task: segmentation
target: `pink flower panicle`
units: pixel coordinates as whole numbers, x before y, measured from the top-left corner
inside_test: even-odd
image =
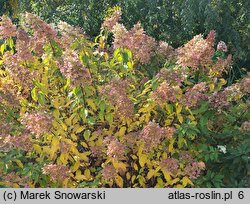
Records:
[[[151,96],[152,98],[157,104],[161,106],[169,102],[175,103],[177,99],[176,95],[178,94],[178,87],[173,87],[169,85],[170,84],[165,81],[158,86],[156,90],[154,90]]]
[[[17,54],[13,54],[9,52],[6,52],[3,58],[4,62],[3,62],[6,67],[8,67],[9,71],[9,72],[15,83],[16,83],[22,86],[23,90],[23,96],[29,96],[31,91],[33,87],[33,79],[38,77],[38,73],[35,71],[30,70],[21,65],[20,59],[21,59],[18,53]]]
[[[61,183],[70,176],[70,171],[68,167],[66,166],[54,164],[50,164],[46,165],[46,166],[42,168],[43,174],[50,176],[51,180],[56,183],[56,182]]]
[[[159,71],[159,73],[157,73],[156,77],[158,80],[162,80],[166,81],[171,85],[176,85],[181,86],[184,81],[186,80],[187,76],[187,70],[185,68],[181,68],[177,67],[174,69],[168,69],[164,68]]]
[[[153,122],[149,122],[146,127],[142,130],[139,136],[143,141],[144,143],[144,150],[149,151],[150,151],[156,146],[160,144],[163,139],[170,139],[174,134],[176,130],[172,127],[167,127],[163,128],[159,126],[159,124]]]
[[[0,135],[0,147],[3,148],[4,151],[9,151],[13,149],[17,149],[25,151],[31,151],[33,148],[33,143],[31,139],[29,131],[24,131],[24,132],[18,135],[19,136],[4,135]]]
[[[109,31],[113,31],[112,30],[115,24],[121,19],[121,14],[122,14],[120,10],[116,10],[118,11],[113,12],[111,16],[106,18],[103,23],[101,27],[104,28],[105,28]]]
[[[60,41],[58,39],[57,32],[56,30],[52,28],[53,27],[42,20],[38,17],[32,14],[27,12],[24,17],[26,23],[28,28],[31,28],[33,32],[33,35],[31,39],[31,46],[32,50],[34,50],[36,54],[40,54],[39,55],[43,53],[44,45],[52,40],[56,41],[56,42]]]
[[[240,83],[234,83],[236,84],[232,84],[231,86],[226,87],[224,91],[229,101],[235,101],[240,98],[243,94],[241,90],[241,88]]]
[[[226,43],[224,41],[220,41],[217,45],[217,51],[220,51],[227,52],[228,50]]]
[[[122,118],[130,118],[132,117],[134,113],[134,109],[132,101],[130,99],[127,94],[128,84],[128,82],[119,78],[113,78],[110,82],[109,84],[104,87],[103,88],[101,94],[108,99],[109,102],[112,106],[116,108],[117,117]]]
[[[154,39],[155,38],[149,37],[151,36],[146,35],[140,24],[141,23],[138,23],[129,31],[128,32],[124,26],[120,24],[115,24],[117,25],[113,26],[112,32],[114,33],[114,49],[121,48],[127,48],[131,50],[134,55],[135,59],[139,62],[143,64],[148,64],[153,54],[156,47],[156,43]]]
[[[200,176],[202,170],[205,170],[206,167],[204,162],[200,161],[201,162],[196,162],[192,155],[188,152],[186,151],[184,151],[180,153],[179,157],[179,161],[183,164],[185,165],[184,172],[184,174],[188,176],[188,177],[192,179],[197,178]]]
[[[101,146],[94,146],[90,147],[91,154],[95,157],[101,158],[103,155],[103,147]]]
[[[48,132],[50,132],[50,131],[52,127],[52,119],[47,113],[43,112],[37,112],[33,113],[28,113],[24,114],[21,118],[21,122],[31,133],[36,135],[36,137],[39,137]]]
[[[57,27],[60,31],[62,35],[70,37],[78,38],[79,37],[85,37],[85,34],[83,30],[79,27],[74,27],[65,22],[60,21],[57,25]]]
[[[135,147],[137,141],[138,141],[140,133],[139,131],[135,132],[131,132],[127,134],[124,136],[124,140],[126,144],[126,146],[132,149]]]
[[[10,18],[4,15],[5,16],[2,16],[0,24],[0,39],[7,39],[11,37],[15,37],[16,35],[16,27],[12,22]]]
[[[156,51],[158,55],[164,57],[162,58],[167,59],[171,60],[175,59],[176,55],[176,53],[173,47],[167,43],[163,41],[161,41],[160,40],[159,45]]]
[[[182,47],[178,49],[178,51],[177,64],[178,64],[184,67],[190,67],[190,70],[191,74],[200,69],[202,69],[202,71],[206,71],[207,67],[213,63],[212,58],[214,54],[214,50],[212,42],[213,42],[212,37],[209,36],[209,38],[205,39],[202,38],[202,35],[197,35],[191,40]]]
[[[102,172],[102,176],[107,180],[111,180],[113,179],[117,176],[117,172],[113,165],[107,165],[103,168]]]
[[[59,62],[59,68],[62,74],[67,78],[71,80],[71,84],[74,86],[85,86],[86,84],[90,84],[92,80],[89,72],[82,64],[76,51],[66,50],[63,54],[64,57],[63,57],[61,62]]]
[[[2,180],[6,183],[8,187],[13,187],[14,184],[18,184],[20,187],[29,188],[32,186],[29,186],[29,177],[27,176],[22,177],[20,176],[15,172],[11,172],[5,176],[4,175]]]
[[[178,171],[179,167],[179,164],[177,159],[172,158],[168,157],[168,158],[162,160],[160,163],[161,168],[165,171],[172,174],[172,175],[176,175]]]
[[[247,76],[241,80],[241,88],[242,92],[246,94],[250,94],[250,77],[248,76]]]
[[[220,92],[216,92],[212,94],[209,98],[209,102],[211,107],[215,109],[223,109],[223,108],[228,106],[230,104],[228,100],[228,97],[225,91],[218,91]]]
[[[221,76],[223,72],[227,72],[228,68],[229,69],[232,62],[232,56],[233,55],[229,54],[226,59],[219,58],[214,64],[213,63],[210,70],[210,74],[213,75],[221,77],[219,76]]]
[[[215,42],[216,33],[215,30],[211,30],[208,34],[206,38],[206,42],[210,45],[213,46]]]
[[[107,148],[107,153],[108,157],[113,158],[120,159],[124,158],[125,150],[125,145],[117,140],[116,138],[112,137],[107,139],[106,138]]]
[[[190,108],[192,107],[196,107],[200,101],[206,100],[208,98],[204,93],[207,89],[205,81],[195,85],[191,88],[187,90],[183,97],[183,103]]]

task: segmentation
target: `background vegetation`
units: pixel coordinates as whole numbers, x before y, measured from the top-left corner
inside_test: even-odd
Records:
[[[127,27],[131,27],[139,21],[147,33],[158,40],[163,40],[169,43],[175,48],[180,46],[190,40],[193,36],[201,33],[206,35],[211,30],[216,30],[217,36],[216,41],[222,40],[226,42],[230,51],[234,56],[233,68],[227,75],[228,82],[231,83],[245,73],[242,68],[249,70],[250,58],[250,47],[249,43],[250,39],[250,11],[249,13],[250,2],[243,0],[163,0],[107,0],[33,0],[29,1],[25,0],[0,0],[1,7],[0,14],[8,14],[16,19],[18,13],[28,11],[36,14],[49,23],[56,23],[61,20],[75,26],[79,26],[91,37],[98,35],[102,23],[106,15],[106,11],[111,7],[116,5],[120,6],[123,12],[122,17],[122,21]]]

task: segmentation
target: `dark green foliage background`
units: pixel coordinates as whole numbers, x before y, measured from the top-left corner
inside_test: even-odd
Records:
[[[83,28],[89,36],[93,37],[99,34],[100,27],[108,8],[117,5],[121,7],[123,12],[122,21],[127,27],[131,27],[140,20],[146,32],[158,40],[164,40],[176,47],[181,45],[189,40],[196,34],[206,34],[213,29],[217,31],[217,40],[223,40],[228,44],[230,51],[234,56],[234,62],[232,70],[227,77],[230,84],[233,80],[238,79],[244,72],[243,68],[250,70],[249,63],[250,65],[250,13],[248,8],[250,8],[250,1],[244,0],[119,0],[29,0],[0,0],[0,16],[4,13],[12,15],[18,12],[23,12],[28,11],[36,14],[45,20],[50,23],[56,23],[61,20],[67,22],[72,25],[77,25]],[[13,3],[9,2],[18,2],[19,8],[12,8]]]

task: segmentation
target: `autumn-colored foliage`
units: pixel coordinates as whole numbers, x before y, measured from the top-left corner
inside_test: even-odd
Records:
[[[220,167],[220,177],[213,176],[212,185],[231,185],[230,180],[222,175],[227,173],[233,177],[234,172],[225,168],[228,164],[218,146],[222,145],[237,149],[249,143],[249,108],[249,76],[228,87],[222,74],[229,70],[232,57],[228,52],[225,42],[219,42],[218,46],[214,44],[215,31],[211,31],[206,38],[200,35],[196,36],[180,48],[175,49],[165,42],[158,42],[146,34],[140,24],[136,24],[131,30],[127,30],[119,21],[120,11],[117,11],[103,23],[101,34],[93,42],[79,29],[62,22],[54,28],[32,14],[26,13],[22,24],[16,27],[7,16],[3,16],[0,26],[0,117],[0,186],[16,187],[193,187],[211,185],[203,179],[213,174]],[[153,77],[142,71],[144,66],[158,66],[159,72]],[[225,135],[230,131],[234,133],[233,140],[228,141]],[[246,164],[242,164],[242,177],[246,175],[244,169]],[[224,162],[224,166],[215,166],[217,161]],[[107,43],[112,39],[113,43]]]

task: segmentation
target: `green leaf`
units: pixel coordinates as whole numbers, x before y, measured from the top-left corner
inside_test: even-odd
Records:
[[[89,141],[89,137],[91,133],[90,130],[86,130],[84,133],[84,139],[87,141]]]
[[[45,98],[44,94],[42,93],[44,92],[39,91],[38,94],[38,102],[42,105],[44,105],[46,101]]]
[[[34,101],[37,101],[38,99],[36,92],[36,87],[34,87],[31,92],[31,96]]]
[[[106,119],[109,123],[110,124],[114,123],[113,122],[113,114],[111,113],[107,113],[105,117]]]

